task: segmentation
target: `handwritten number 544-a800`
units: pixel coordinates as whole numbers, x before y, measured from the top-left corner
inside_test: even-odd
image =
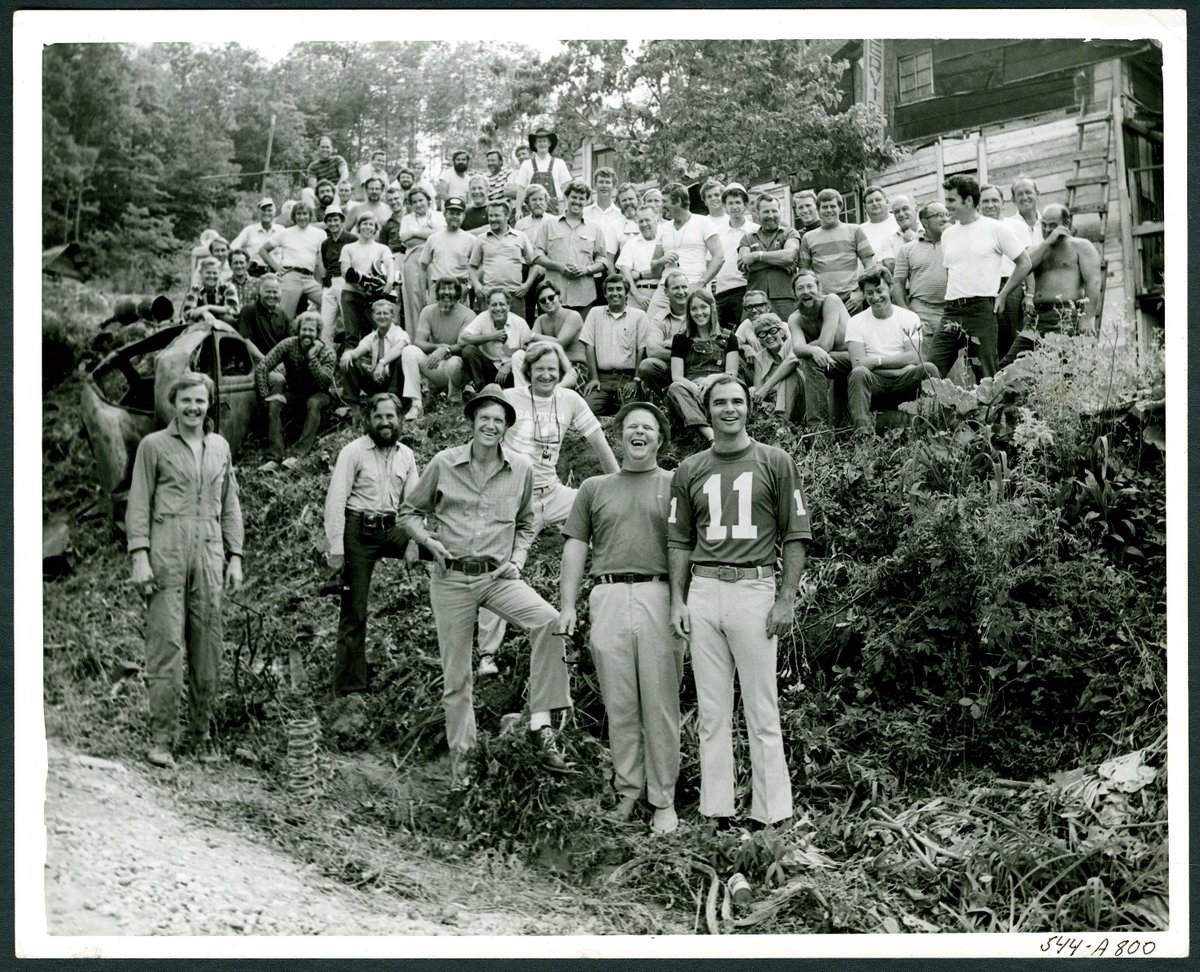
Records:
[[[1098,941],[1059,935],[1049,937],[1040,947],[1040,951],[1052,955],[1060,955],[1096,958],[1104,956],[1120,957],[1151,956],[1156,948],[1156,943],[1151,940],[1102,938]]]

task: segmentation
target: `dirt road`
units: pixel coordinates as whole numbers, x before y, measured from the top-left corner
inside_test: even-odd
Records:
[[[253,839],[253,835],[199,821],[173,800],[171,791],[151,775],[157,771],[138,763],[114,763],[78,755],[50,741],[45,817],[48,844],[45,888],[48,932],[53,935],[422,935],[570,933],[544,916],[529,916],[528,922],[463,895],[462,902],[433,905],[428,901],[407,901],[387,892],[361,892],[336,883],[284,853]]]

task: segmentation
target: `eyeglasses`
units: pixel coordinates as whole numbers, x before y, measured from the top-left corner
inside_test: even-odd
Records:
[[[752,303],[743,305],[743,310],[748,311],[763,310],[769,307],[770,303]]]
[[[538,298],[537,303],[540,305],[547,305],[557,300],[557,295],[552,293]]]

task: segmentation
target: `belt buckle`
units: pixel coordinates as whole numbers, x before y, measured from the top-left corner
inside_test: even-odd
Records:
[[[741,579],[741,572],[739,568],[733,566],[721,565],[717,567],[717,579],[729,582],[735,582]]]
[[[460,570],[467,576],[480,576],[486,573],[486,567],[482,562],[476,561],[471,561],[460,564]]]

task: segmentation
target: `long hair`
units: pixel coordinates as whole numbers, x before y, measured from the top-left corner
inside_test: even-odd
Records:
[[[692,316],[692,303],[694,299],[700,298],[709,306],[710,312],[709,326],[715,333],[719,333],[720,329],[716,302],[707,289],[696,288],[689,292],[685,304],[686,333],[689,337],[694,339],[698,337],[698,327]]]

